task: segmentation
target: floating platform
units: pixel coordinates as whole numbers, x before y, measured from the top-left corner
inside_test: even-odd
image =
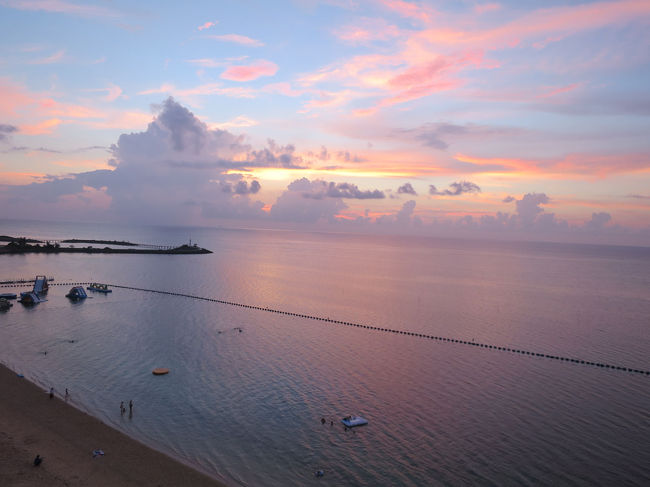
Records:
[[[87,298],[87,295],[85,291],[82,286],[76,286],[71,289],[69,293],[64,296],[72,300],[78,300]]]
[[[93,283],[85,289],[87,289],[87,290],[104,293],[111,293],[112,291],[108,286],[107,284]]]
[[[24,305],[33,305],[41,302],[48,301],[41,297],[35,292],[21,292],[20,294],[21,298],[18,300]]]
[[[165,375],[169,373],[169,369],[167,368],[157,368],[152,371],[153,376],[154,375]]]
[[[358,426],[367,425],[369,421],[362,417],[350,415],[343,418],[341,421],[345,426],[350,428]]]

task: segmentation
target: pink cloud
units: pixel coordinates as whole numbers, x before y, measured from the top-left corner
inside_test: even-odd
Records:
[[[536,97],[540,98],[550,98],[555,96],[573,91],[583,86],[585,83],[573,83],[568,85],[557,87],[553,87],[549,89]]]
[[[230,42],[253,47],[260,47],[265,44],[260,41],[246,36],[235,34],[226,34],[222,35],[214,35],[206,36],[209,38],[223,41]]]
[[[249,88],[239,87],[225,87],[220,83],[208,83],[191,88],[181,89],[172,84],[166,83],[159,87],[138,92],[139,95],[162,94],[169,94],[178,97],[187,97],[211,95],[217,95],[226,96],[234,98],[254,98],[256,95],[256,91]]]
[[[2,0],[1,4],[5,7],[21,10],[36,11],[43,11],[67,14],[75,15],[85,17],[117,17],[122,15],[118,12],[104,7],[93,5],[80,5],[67,2],[60,0]]]
[[[252,64],[246,65],[232,66],[228,68],[221,74],[221,78],[234,81],[251,81],[263,76],[274,76],[279,67],[274,63],[266,60],[259,60]]]
[[[196,28],[200,31],[211,28],[212,27],[216,25],[216,22],[213,22],[209,21],[207,22],[206,22],[200,26],[199,26]]]
[[[431,19],[433,11],[429,9],[420,6],[416,4],[401,0],[383,0],[383,5],[404,17],[413,18],[427,22]]]
[[[195,64],[199,66],[211,68],[219,67],[223,67],[225,63],[222,61],[217,61],[213,59],[207,58],[200,58],[202,59],[197,59],[187,60],[188,64],[189,63]]]
[[[498,3],[488,3],[486,4],[479,4],[475,5],[474,10],[477,14],[482,14],[488,12],[500,10],[502,7],[502,5]]]
[[[39,123],[30,125],[22,125],[20,128],[20,134],[33,135],[51,134],[55,128],[59,126],[63,122],[57,118],[52,118]]]
[[[285,96],[294,97],[300,96],[306,92],[303,90],[297,90],[293,88],[290,83],[286,82],[282,82],[265,85],[262,89],[262,91],[270,93],[279,93]]]
[[[61,61],[65,55],[65,50],[60,50],[50,56],[30,61],[29,64],[41,65],[48,64],[54,64]]]
[[[483,53],[479,51],[470,51],[456,56],[439,56],[432,61],[410,67],[388,80],[387,87],[393,91],[394,95],[386,98],[380,102],[380,106],[387,106],[427,96],[433,93],[458,87],[462,84],[461,80],[450,78],[450,75],[468,64],[480,65],[483,58]]]
[[[166,94],[170,93],[175,90],[175,86],[169,83],[163,83],[160,87],[156,88],[149,89],[138,92],[139,95],[162,94]]]
[[[123,91],[119,86],[109,83],[108,88],[90,89],[83,91],[92,92],[97,92],[101,93],[105,92],[106,94],[102,99],[103,101],[110,102],[114,101],[119,98],[126,98],[126,95],[123,95]]]
[[[650,3],[644,0],[628,0],[617,2],[603,2],[570,6],[551,7],[533,11],[500,26],[467,30],[450,27],[436,26],[417,34],[421,39],[435,44],[452,45],[471,45],[480,46],[485,49],[499,49],[516,47],[525,40],[540,48],[549,43],[577,33],[613,25],[628,23],[650,15]],[[543,40],[534,40],[541,36]]]
[[[345,104],[355,97],[355,93],[349,90],[335,91],[325,91],[323,90],[318,92],[318,97],[309,101],[305,104],[305,109],[308,110],[315,108],[320,108],[341,106]]]
[[[383,19],[363,19],[358,25],[349,25],[341,28],[335,31],[335,35],[341,40],[352,43],[365,43],[376,40],[386,40],[398,37],[401,35],[399,28],[394,25],[390,24]]]

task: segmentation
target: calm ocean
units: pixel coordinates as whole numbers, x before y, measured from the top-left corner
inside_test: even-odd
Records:
[[[115,288],[112,293],[73,303],[64,297],[71,286],[51,286],[47,301],[29,309],[17,303],[0,317],[0,361],[46,388],[71,391],[70,402],[110,425],[233,486],[258,486],[617,485],[647,485],[650,478],[650,376],[646,375],[337,324],[177,296]],[[0,255],[0,281],[46,274],[57,282],[92,281],[183,293],[380,327],[476,342],[650,371],[650,248],[530,243],[506,243],[272,231],[147,227],[0,221],[0,234],[52,239],[76,237],[167,244],[194,242],[215,252],[208,255]],[[370,420],[368,425],[345,432],[339,418],[356,413]],[[134,416],[120,415],[119,403],[134,400]],[[171,369],[168,376],[154,377],[150,371],[157,366]],[[324,478],[314,478],[315,470],[324,470]],[[26,289],[2,287],[0,293]]]

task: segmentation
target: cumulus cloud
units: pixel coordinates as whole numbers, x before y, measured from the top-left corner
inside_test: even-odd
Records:
[[[382,215],[376,219],[376,223],[385,229],[386,228],[395,228],[422,227],[422,221],[419,217],[414,215],[416,203],[413,199],[405,202],[399,210],[392,214]]]
[[[102,192],[109,203],[108,210],[112,217],[129,221],[165,223],[189,223],[205,217],[264,217],[263,204],[251,199],[261,189],[260,182],[244,180],[242,175],[226,174],[229,168],[243,166],[249,163],[261,165],[242,136],[238,136],[224,130],[210,129],[185,107],[169,98],[156,108],[158,113],[144,131],[121,135],[116,143],[110,147],[111,158],[108,163],[114,170],[97,171],[56,178],[30,185],[13,187],[5,193],[12,199],[46,201],[54,203],[81,193],[87,188]]]
[[[283,146],[277,144],[273,139],[267,139],[267,147],[259,150],[253,150],[249,151],[246,161],[246,167],[277,167],[297,169],[303,169],[306,167],[302,158],[299,156],[294,155],[295,151],[295,146],[291,144]]]
[[[606,212],[601,212],[597,213],[593,213],[591,220],[586,223],[585,226],[590,229],[595,230],[602,229],[605,225],[611,221],[611,215]]]
[[[439,196],[456,196],[467,193],[480,193],[481,191],[480,187],[474,183],[467,181],[462,181],[458,182],[450,183],[449,189],[442,190],[438,190],[435,185],[430,185],[429,192],[430,195]]]
[[[544,211],[541,205],[550,203],[550,198],[544,193],[527,193],[520,200],[516,200],[516,212],[524,226],[529,226],[533,224],[538,215]]]
[[[250,183],[244,180],[239,180],[234,184],[227,182],[222,182],[221,187],[222,191],[228,193],[234,193],[242,195],[247,194],[255,194],[260,190],[261,186],[259,182],[255,180]]]
[[[411,184],[407,182],[403,185],[399,187],[397,191],[399,195],[400,194],[404,194],[417,195],[417,193],[414,189]]]
[[[289,221],[303,223],[315,223],[321,221],[330,222],[334,222],[339,212],[347,208],[347,205],[343,202],[342,198],[322,198],[305,197],[306,194],[316,194],[323,191],[323,185],[324,181],[317,180],[311,181],[306,178],[302,178],[292,182],[288,185],[287,190],[280,195],[270,210],[270,215],[272,219],[284,221]]]
[[[354,184],[344,182],[342,183],[327,182],[322,180],[314,180],[308,190],[303,192],[303,197],[312,199],[335,198],[362,199],[381,199],[385,198],[385,194],[379,190],[361,190]]]
[[[507,196],[507,197],[502,200],[502,202],[507,203],[509,203],[515,201],[516,198],[510,195]]]
[[[17,131],[18,131],[18,127],[12,125],[4,124],[0,124],[0,142],[4,142],[8,141],[9,137],[9,134],[13,133]]]
[[[338,159],[340,159],[346,162],[362,162],[366,161],[366,159],[357,155],[352,154],[348,151],[337,151],[336,155]]]

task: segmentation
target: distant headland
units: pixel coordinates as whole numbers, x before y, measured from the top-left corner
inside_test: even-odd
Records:
[[[9,242],[5,245],[0,247],[0,254],[50,253],[75,253],[98,254],[207,254],[213,251],[199,247],[195,244],[190,243],[177,246],[144,245],[125,241],[109,240],[95,240],[69,239],[58,241],[44,241],[22,237],[0,236],[0,242]],[[90,245],[83,247],[70,245],[66,248],[60,244],[85,244],[106,245],[102,247],[94,247]],[[131,248],[114,248],[107,245],[126,247]]]

